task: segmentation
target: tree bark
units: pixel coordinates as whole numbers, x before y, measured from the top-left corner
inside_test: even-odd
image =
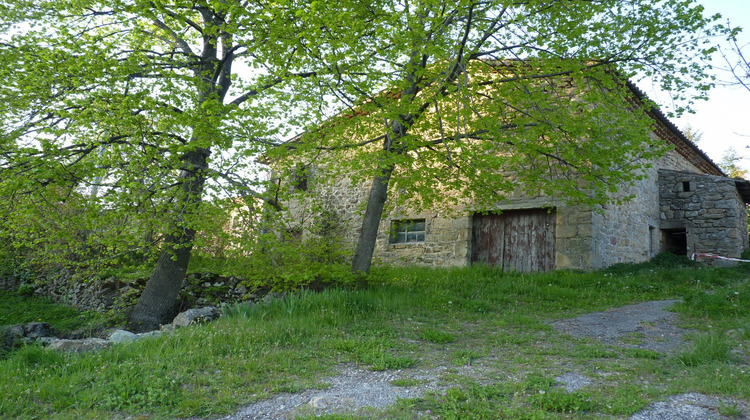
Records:
[[[207,159],[210,153],[206,148],[187,152],[184,159],[186,166],[180,173],[180,190],[174,224],[170,233],[166,235],[156,266],[138,302],[130,314],[127,326],[131,332],[142,332],[157,329],[159,325],[169,323],[175,314],[177,298],[185,278],[195,237],[195,230],[185,226],[184,214],[198,207],[206,178],[204,170],[207,166]]]
[[[351,270],[355,275],[368,275],[370,270],[377,238],[377,234],[387,198],[389,184],[395,165],[387,161],[387,153],[398,154],[404,153],[398,141],[406,134],[407,126],[400,121],[392,121],[391,126],[391,133],[387,135],[383,143],[383,156],[380,161],[377,172],[372,182],[361,230],[358,239]],[[404,119],[411,121],[410,117]]]
[[[356,274],[367,275],[370,271],[378,230],[387,198],[388,186],[394,168],[391,164],[382,173],[375,176],[372,182],[366,209],[352,264],[352,272]]]

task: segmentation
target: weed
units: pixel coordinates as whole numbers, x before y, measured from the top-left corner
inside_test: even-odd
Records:
[[[475,360],[480,358],[484,355],[477,351],[469,349],[460,349],[452,352],[450,357],[451,361],[454,366],[471,366]]]
[[[728,404],[723,401],[719,401],[718,412],[723,416],[733,418],[739,418],[743,416],[742,410],[738,407],[737,403],[732,403]]]
[[[558,389],[554,389],[547,391],[541,391],[529,399],[533,407],[534,406],[544,410],[559,413],[579,413],[596,410],[598,405],[592,402],[588,394],[576,392],[569,393]]]
[[[635,348],[624,349],[625,354],[629,356],[634,358],[649,359],[654,360],[659,359],[663,356],[661,354],[655,351],[647,349]]]
[[[420,336],[423,340],[434,343],[439,344],[443,344],[452,343],[455,341],[455,337],[449,332],[435,330],[430,328],[428,328],[423,330]]]
[[[225,316],[211,324],[187,327],[165,336],[89,354],[56,354],[32,345],[16,350],[0,361],[0,418],[98,418],[148,416],[155,418],[216,417],[275,392],[314,388],[341,363],[356,363],[376,370],[405,368],[446,358],[446,343],[459,341],[449,347],[448,360],[456,366],[467,366],[481,356],[484,367],[496,367],[482,379],[501,382],[479,386],[457,368],[450,368],[440,377],[452,390],[398,403],[380,418],[414,418],[429,412],[438,418],[517,418],[536,419],[591,416],[596,409],[607,415],[631,415],[657,397],[690,389],[726,398],[750,398],[750,371],[731,362],[725,330],[736,330],[732,339],[746,340],[750,311],[740,307],[728,316],[720,312],[733,308],[732,296],[742,307],[747,287],[740,283],[748,274],[738,270],[673,266],[664,270],[653,263],[596,272],[557,272],[534,275],[508,274],[485,266],[462,269],[394,268],[375,267],[365,289],[328,288],[318,293],[304,290],[254,305],[231,305],[224,308]],[[648,350],[615,348],[591,341],[576,340],[551,331],[550,321],[639,301],[694,296],[678,307],[689,323],[711,327],[712,333],[696,337],[692,350],[670,359]],[[95,322],[96,318],[41,304],[39,300],[0,291],[0,317],[11,323],[33,322],[43,313],[51,316],[44,320],[75,328]],[[587,372],[595,358],[605,386],[588,389],[587,393],[561,394],[553,378],[562,366]],[[417,386],[417,382],[404,379],[395,386]],[[421,345],[412,339],[416,336],[437,345]]]
[[[730,354],[731,346],[728,339],[722,335],[717,333],[699,335],[694,341],[692,349],[677,356],[677,359],[684,365],[693,367],[713,362],[726,362],[730,360]]]
[[[0,325],[25,324],[33,322],[47,322],[59,333],[66,333],[78,329],[89,329],[94,330],[110,324],[102,315],[91,311],[81,312],[69,306],[58,304],[49,299],[26,295],[16,292],[0,289]]]

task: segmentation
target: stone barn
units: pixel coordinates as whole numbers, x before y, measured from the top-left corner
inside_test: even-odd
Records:
[[[748,245],[748,228],[746,206],[750,201],[750,182],[743,179],[730,178],[659,111],[649,112],[654,121],[652,135],[672,145],[672,149],[646,169],[645,178],[615,193],[620,197],[634,197],[622,204],[594,208],[582,205],[567,205],[552,197],[516,194],[489,212],[472,212],[468,206],[464,211],[446,213],[427,210],[416,212],[393,210],[381,219],[374,259],[379,263],[442,266],[464,266],[474,264],[486,264],[520,272],[534,272],[558,269],[596,269],[623,262],[644,262],[661,252],[672,252],[677,254],[708,253],[737,258]],[[354,244],[361,225],[363,204],[367,198],[370,183],[357,185],[345,176],[315,192],[315,166],[310,166],[303,187],[323,198],[329,211],[335,214],[342,225],[345,242]],[[298,221],[297,233],[305,228],[299,206],[291,205]],[[636,96],[644,95],[634,85],[629,86]]]

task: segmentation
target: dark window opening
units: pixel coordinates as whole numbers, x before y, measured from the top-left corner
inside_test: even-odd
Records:
[[[662,229],[662,235],[663,251],[678,255],[687,255],[687,234],[685,229]]]
[[[426,227],[425,219],[409,219],[407,220],[398,220],[392,222],[391,231],[391,243],[416,243],[425,241]]]
[[[689,181],[682,181],[682,191],[685,192],[690,192],[691,190],[691,186]]]
[[[649,241],[649,255],[651,256],[655,255],[654,248],[654,239],[655,241],[654,235],[655,227],[651,226],[650,225],[648,229]]]

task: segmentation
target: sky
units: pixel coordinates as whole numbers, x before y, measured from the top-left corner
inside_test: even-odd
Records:
[[[699,101],[694,105],[695,114],[688,114],[678,119],[671,119],[681,130],[688,126],[702,133],[702,138],[698,145],[713,161],[718,163],[728,148],[732,147],[744,158],[740,164],[746,169],[750,169],[750,148],[746,148],[750,143],[750,91],[738,86],[718,86],[709,92],[709,101]],[[743,50],[746,58],[750,59],[750,0],[697,0],[703,5],[706,14],[721,13],[723,23],[728,19],[732,27],[743,27],[743,31],[738,38],[740,46],[747,45]],[[713,59],[714,66],[727,67],[721,55],[717,54]],[[725,80],[731,79],[731,73],[718,71],[717,78]]]

